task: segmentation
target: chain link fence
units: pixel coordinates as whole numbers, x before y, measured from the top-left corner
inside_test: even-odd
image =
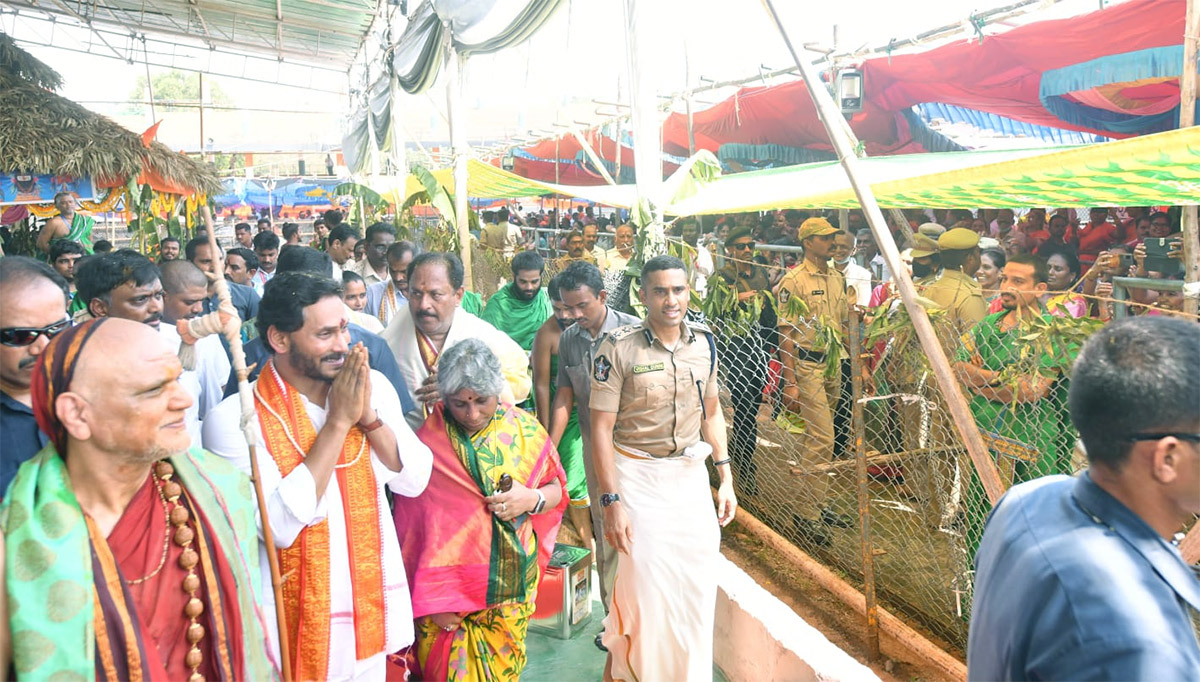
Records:
[[[718,273],[711,274],[706,298],[693,300],[716,337],[729,447],[740,505],[791,542],[862,589],[874,592],[880,604],[959,652],[965,652],[973,583],[973,558],[991,505],[947,409],[946,400],[902,303],[894,295],[870,310],[852,308],[837,322],[811,315],[799,303],[779,303],[770,289],[741,304]],[[1094,317],[1074,318],[1052,302],[1053,315],[1029,315],[1017,326],[1006,330],[993,315],[976,325],[957,324],[936,310],[930,314],[940,345],[956,370],[971,413],[1006,487],[1044,475],[1076,473],[1087,466],[1066,408],[1071,366],[1085,339],[1105,324]],[[474,262],[476,287],[507,272],[503,259],[476,244]],[[1067,302],[1108,319],[1126,297],[1119,299],[1074,295]],[[609,291],[609,303],[633,313],[625,302],[636,285],[627,275]],[[764,265],[772,286],[786,271],[782,255]],[[547,261],[547,279],[559,269],[553,259]],[[670,250],[678,253],[683,245],[673,241]]]
[[[807,553],[877,595],[881,604],[961,651],[965,651],[973,582],[973,560],[991,505],[947,409],[946,401],[902,304],[895,297],[870,310],[852,310],[840,324],[804,316],[764,296],[778,310],[779,326],[745,304],[714,312],[710,291],[705,315],[717,336],[722,385],[736,485],[742,506]],[[1104,324],[1095,318],[1031,314],[1015,328],[1005,329],[994,315],[973,326],[955,324],[936,311],[931,316],[941,346],[955,368],[972,413],[1005,486],[1052,474],[1074,474],[1086,466],[1067,408],[1070,368],[1084,340]],[[789,353],[788,338],[816,340]]]

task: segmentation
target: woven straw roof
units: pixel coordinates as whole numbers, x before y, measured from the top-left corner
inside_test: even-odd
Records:
[[[220,185],[213,167],[176,152],[156,141],[146,148],[140,135],[51,91],[61,84],[61,77],[52,69],[15,45],[9,36],[0,33],[0,164],[0,170],[106,178],[137,176],[146,168],[171,183],[207,192],[217,191]]]

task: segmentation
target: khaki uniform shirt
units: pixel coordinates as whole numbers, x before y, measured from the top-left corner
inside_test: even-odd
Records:
[[[700,427],[704,414],[703,399],[718,396],[717,367],[708,337],[712,333],[703,325],[686,322],[675,351],[668,350],[654,334],[647,323],[624,326],[606,335],[595,350],[591,378],[591,409],[618,413],[613,436],[614,444],[639,450],[655,457],[677,456],[700,440]]]
[[[959,270],[944,269],[936,279],[924,289],[922,295],[942,308],[946,310],[946,320],[960,334],[979,323],[987,314],[987,305],[982,295],[981,287],[975,280]]]
[[[842,274],[832,267],[823,273],[805,259],[786,274],[780,282],[778,295],[780,334],[787,334],[800,349],[812,351],[816,335],[817,324],[822,323],[840,327],[848,312],[848,299],[845,280]],[[783,316],[791,296],[799,296],[809,307],[809,315],[801,320],[789,320]]]
[[[559,364],[556,382],[557,386],[568,386],[572,387],[580,427],[584,442],[590,446],[590,407],[591,371],[595,348],[605,337],[607,333],[627,325],[638,324],[639,319],[631,315],[609,308],[599,334],[595,339],[579,324],[572,325],[562,332],[559,342]]]

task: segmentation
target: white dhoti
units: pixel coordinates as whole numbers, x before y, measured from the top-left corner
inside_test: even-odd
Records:
[[[720,532],[703,457],[690,458],[648,459],[620,453],[614,455],[620,500],[632,526],[633,543],[630,553],[619,555],[610,611],[604,622],[604,641],[612,661],[611,673],[614,680],[649,682],[712,680],[714,619],[717,587],[715,564],[719,556]]]

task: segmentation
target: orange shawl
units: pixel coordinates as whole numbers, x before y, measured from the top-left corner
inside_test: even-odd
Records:
[[[382,544],[377,486],[365,433],[355,425],[347,436],[335,475],[342,497],[353,588],[356,660],[363,660],[381,652],[385,646],[385,618],[383,596]],[[298,680],[314,680],[326,678],[330,651],[330,620],[331,608],[329,519],[305,528],[290,548],[278,549],[287,628],[286,636],[290,645],[293,677]],[[318,436],[303,404],[301,394],[287,385],[270,364],[257,383],[256,408],[267,446],[283,477],[300,465]],[[304,450],[297,451],[292,439]]]

